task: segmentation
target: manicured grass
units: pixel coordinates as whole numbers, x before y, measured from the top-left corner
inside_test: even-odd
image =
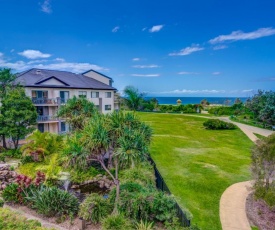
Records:
[[[190,210],[193,215],[192,223],[196,224],[203,230],[216,230],[221,229],[219,214],[219,204],[220,198],[225,189],[232,184],[250,179],[250,173],[249,169],[250,161],[250,149],[253,143],[238,129],[234,130],[205,130],[202,124],[206,119],[205,118],[171,114],[138,113],[141,119],[150,125],[153,129],[154,133],[150,151],[152,157],[156,163],[169,188],[176,198],[180,205]]]

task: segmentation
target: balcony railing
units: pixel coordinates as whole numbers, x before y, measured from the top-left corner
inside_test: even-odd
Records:
[[[32,98],[32,102],[35,104],[57,104],[58,102],[57,98]]]
[[[58,121],[58,118],[54,116],[50,115],[39,115],[37,119],[38,122],[51,121]]]

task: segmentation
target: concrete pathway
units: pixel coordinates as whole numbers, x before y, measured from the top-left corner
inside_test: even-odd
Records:
[[[220,202],[220,218],[223,230],[251,230],[251,229],[246,213],[246,199],[248,195],[252,192],[252,181],[246,181],[244,182],[236,183],[227,188],[221,197]],[[275,132],[260,128],[239,123],[233,122],[228,118],[224,117],[218,119],[228,122],[230,122],[236,125],[254,142],[259,139],[253,134],[255,133],[259,134],[263,136],[268,136]]]
[[[251,229],[246,213],[246,199],[248,195],[252,192],[252,182],[250,181],[244,181],[246,182],[241,182],[234,184],[227,188],[223,194],[222,195],[220,201],[220,220],[222,225],[222,229],[225,230],[251,230]]]

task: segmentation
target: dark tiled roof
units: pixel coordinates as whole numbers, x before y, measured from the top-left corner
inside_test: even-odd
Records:
[[[28,87],[33,87],[56,88],[71,88],[78,89],[76,88],[83,89],[97,89],[112,90],[116,90],[116,89],[108,85],[96,80],[89,77],[87,77],[81,74],[77,74],[65,71],[50,70],[42,69],[31,69],[18,74],[17,75],[17,81],[21,83],[23,86]],[[64,84],[65,85],[45,85],[42,83],[52,78],[53,78],[60,82]]]

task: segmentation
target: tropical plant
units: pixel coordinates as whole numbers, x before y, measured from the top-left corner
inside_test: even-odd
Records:
[[[41,171],[45,173],[46,184],[49,185],[54,185],[58,179],[58,174],[60,173],[61,169],[61,168],[59,165],[59,155],[57,154],[52,154],[46,158],[46,164],[42,165],[40,168]]]
[[[104,218],[111,213],[112,206],[109,202],[109,200],[98,194],[94,193],[92,193],[82,202],[80,206],[78,215],[84,219],[85,220],[90,221],[93,223],[97,223],[101,221]]]
[[[65,118],[67,123],[71,126],[72,130],[79,130],[83,129],[86,120],[90,118],[94,115],[98,113],[98,111],[92,102],[88,101],[86,98],[78,98],[74,96],[74,97],[70,99],[65,103],[67,104],[62,105],[58,112],[57,116],[60,117]]]
[[[1,197],[0,199],[0,207],[1,209],[4,205],[4,201]]]
[[[143,99],[143,98],[145,94],[143,93],[139,93],[138,89],[132,86],[126,86],[123,92],[124,92],[125,96],[124,98],[124,102],[129,109],[135,111],[140,109]]]
[[[103,218],[102,225],[103,230],[132,230],[133,228],[129,220],[125,218],[122,214],[117,214],[113,215],[110,215],[104,219]]]
[[[22,146],[20,150],[22,151],[24,156],[31,156],[34,162],[35,161],[40,161],[44,160],[46,155],[48,155],[56,153],[56,154],[61,152],[64,146],[63,137],[59,135],[52,133],[46,132],[42,133],[38,130],[35,130],[30,136],[26,138],[27,142],[27,143]]]
[[[136,230],[153,230],[154,222],[149,222],[141,220],[141,221],[136,223],[135,228],[136,226]]]
[[[3,191],[2,194],[3,199],[7,202],[15,202],[15,203],[19,202],[18,192],[18,188],[19,188],[18,184],[15,183],[11,183],[7,185]]]
[[[55,187],[43,187],[43,186],[39,188],[41,189],[31,191],[26,198],[31,204],[32,208],[37,210],[37,212],[49,217],[56,216],[60,216],[64,215],[73,216],[77,214],[79,205],[78,200],[75,196],[65,191],[59,189]]]

